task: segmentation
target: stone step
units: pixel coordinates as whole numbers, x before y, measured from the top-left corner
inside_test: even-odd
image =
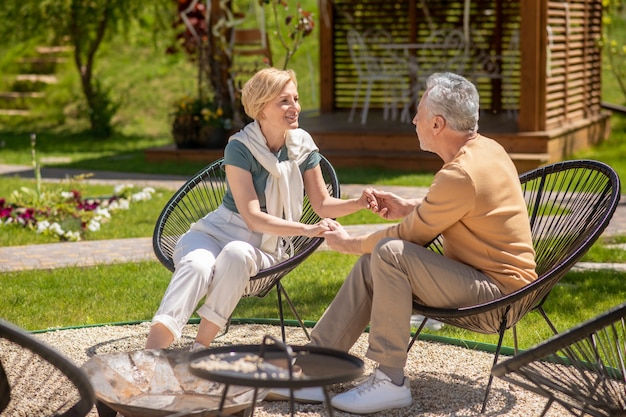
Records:
[[[31,107],[35,102],[45,96],[43,92],[33,92],[0,92],[0,109],[21,110],[27,110],[31,108]]]
[[[0,92],[0,99],[12,99],[35,98],[40,98],[44,96],[44,93],[40,92]]]
[[[44,56],[40,57],[27,57],[18,59],[14,62],[17,69],[16,73],[45,74],[54,74],[57,66],[68,61],[68,58],[57,56]]]
[[[19,63],[63,63],[68,61],[69,60],[65,57],[49,56],[45,56],[41,57],[27,57],[21,58],[16,61]]]
[[[7,109],[0,109],[0,116],[12,116],[10,117],[17,116],[26,116],[30,115],[30,111],[28,110]]]
[[[73,48],[69,46],[40,46],[36,48],[36,52],[41,55],[60,54],[70,52]]]
[[[58,81],[56,75],[45,74],[47,75],[41,74],[20,74],[16,76],[16,81],[23,82],[33,82],[33,83],[37,82],[47,84],[56,84]]]

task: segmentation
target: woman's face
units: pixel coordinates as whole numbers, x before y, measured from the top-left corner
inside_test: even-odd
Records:
[[[289,129],[294,129],[299,128],[298,119],[301,108],[299,101],[297,89],[294,83],[290,81],[276,98],[269,102],[262,111],[262,121],[264,126],[270,125],[274,128]]]

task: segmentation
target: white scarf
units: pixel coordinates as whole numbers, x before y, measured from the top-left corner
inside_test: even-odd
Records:
[[[311,136],[302,129],[288,130],[286,137],[286,144],[289,159],[281,162],[269,149],[265,138],[257,121],[247,124],[243,129],[231,136],[229,140],[237,140],[243,143],[249,150],[253,156],[269,173],[265,191],[267,213],[274,216],[290,221],[299,221],[302,213],[304,190],[303,180],[298,166],[304,162],[310,153],[318,150]],[[282,248],[278,245],[279,237],[271,234],[263,234],[261,249],[269,253],[276,254],[279,259],[283,258]]]

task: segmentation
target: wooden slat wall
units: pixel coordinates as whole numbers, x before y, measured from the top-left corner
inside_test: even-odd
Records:
[[[577,120],[601,113],[601,56],[597,41],[601,35],[601,27],[602,11],[600,2],[593,0],[572,0],[568,2],[548,2],[548,46],[547,53],[546,130],[562,126]]]
[[[424,42],[434,29],[463,29],[463,1],[442,0],[437,2],[425,0],[402,1],[384,0],[333,0],[333,78],[334,90],[333,105],[335,109],[346,109],[351,107],[357,79],[357,75],[350,58],[346,42],[346,34],[349,29],[355,29],[361,32],[375,28],[388,30],[396,43],[407,43]],[[497,77],[473,77],[481,95],[481,105],[483,109],[496,113],[503,111],[516,111],[519,107],[519,81],[520,77],[519,42],[519,2],[512,0],[472,0],[470,12],[470,23],[475,43],[473,47],[473,57],[466,66],[457,70],[470,78],[473,70],[470,63],[476,60],[477,55],[493,57],[492,61],[497,63]],[[378,85],[373,92],[370,107],[382,107],[385,85]],[[428,57],[421,57],[423,66],[427,67],[433,62],[428,62]],[[408,82],[408,76],[400,82]]]

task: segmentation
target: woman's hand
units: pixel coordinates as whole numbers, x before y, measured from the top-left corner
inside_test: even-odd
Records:
[[[317,224],[306,225],[305,230],[305,235],[308,237],[322,237],[326,233],[341,228],[341,225],[336,221],[329,218],[320,220]]]
[[[379,212],[379,206],[375,194],[377,191],[372,188],[368,187],[363,190],[362,194],[358,200],[357,199],[357,204],[360,208],[364,209],[368,209],[375,213]]]

